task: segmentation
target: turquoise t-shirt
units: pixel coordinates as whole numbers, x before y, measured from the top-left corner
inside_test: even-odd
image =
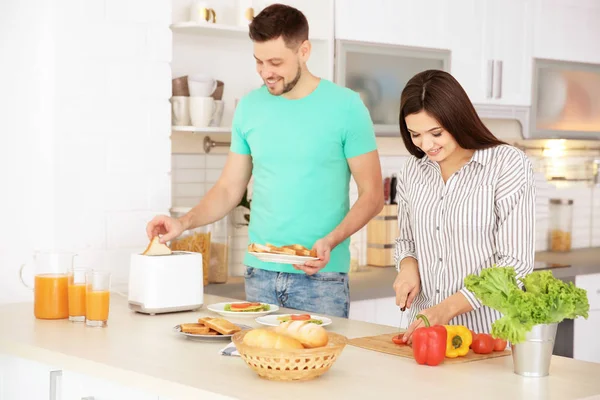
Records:
[[[375,150],[376,142],[372,122],[368,111],[357,93],[322,78],[316,89],[306,97],[292,100],[270,94],[265,86],[253,91],[241,99],[235,111],[232,128],[231,152],[251,155],[253,164],[253,186],[249,230],[249,243],[269,243],[278,246],[298,243],[310,249],[316,241],[330,233],[344,218],[349,210],[349,181],[351,175],[347,159]],[[348,272],[350,260],[349,238],[332,249],[329,263],[322,272]],[[302,273],[290,265],[262,262],[247,252],[243,263],[252,267],[279,272]]]

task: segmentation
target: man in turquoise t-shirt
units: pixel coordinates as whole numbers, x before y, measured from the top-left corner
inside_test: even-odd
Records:
[[[383,205],[383,191],[380,165],[372,123],[368,112],[357,93],[311,74],[306,66],[311,48],[308,39],[308,24],[303,14],[295,8],[277,4],[266,8],[250,23],[250,36],[253,41],[258,72],[265,84],[241,99],[236,109],[233,121],[230,153],[220,179],[195,208],[178,220],[158,216],[148,226],[149,238],[161,233],[164,242],[180,235],[183,230],[210,223],[223,217],[238,204],[245,191],[252,174],[254,178],[249,229],[249,243],[281,245],[298,244],[316,250],[319,260],[309,261],[302,265],[281,264],[262,261],[248,253],[244,256],[247,300],[268,303],[311,312],[347,317],[349,312],[349,295],[348,274],[350,259],[349,244],[350,236],[361,228],[380,211]],[[357,184],[359,197],[353,208],[349,208],[349,181],[352,174]]]

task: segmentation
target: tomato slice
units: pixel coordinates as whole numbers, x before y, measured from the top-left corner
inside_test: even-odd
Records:
[[[310,314],[293,314],[295,315],[291,315],[291,320],[298,321],[303,321],[312,319]]]
[[[231,308],[240,309],[259,306],[262,304],[260,303],[252,303],[248,302],[246,303],[235,303],[231,304]]]
[[[406,345],[406,343],[402,340],[403,334],[401,334],[394,336],[392,339],[393,343],[400,345]]]

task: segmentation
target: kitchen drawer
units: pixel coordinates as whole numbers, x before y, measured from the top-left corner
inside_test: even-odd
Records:
[[[585,289],[587,292],[588,299],[590,304],[590,310],[600,310],[600,274],[591,274],[587,275],[578,275],[575,280],[575,285],[580,288]]]

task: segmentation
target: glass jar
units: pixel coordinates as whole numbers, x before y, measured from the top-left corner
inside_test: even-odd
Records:
[[[210,225],[209,228],[211,235],[209,273],[209,283],[226,283],[229,275],[229,265],[231,246],[231,238],[229,230],[229,217],[227,216]]]
[[[559,252],[567,252],[571,250],[572,240],[572,225],[573,203],[573,199],[550,199],[549,212],[550,216],[548,238],[549,242],[548,246],[550,251]]]
[[[210,283],[226,283],[229,275],[230,245],[229,220],[226,216],[225,218],[208,225],[185,231],[177,238],[171,241],[170,248],[173,250],[197,252],[201,253],[203,257],[203,283],[205,286]],[[173,208],[171,211],[171,217],[178,218],[186,214],[192,208]]]

